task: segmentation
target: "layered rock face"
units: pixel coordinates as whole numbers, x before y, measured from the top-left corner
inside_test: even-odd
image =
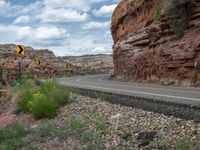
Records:
[[[113,74],[114,70],[113,60],[111,55],[86,55],[82,56],[73,56],[63,57],[66,61],[67,62],[71,64],[76,68],[76,72],[79,72],[79,74],[104,74],[106,73]]]
[[[38,50],[31,48],[33,47],[26,46],[25,49],[25,57],[23,60],[22,57],[18,57],[16,53],[16,45],[12,44],[3,44],[5,45],[0,45],[0,65],[3,69],[3,78],[8,80],[11,79],[16,79],[19,75],[19,66],[18,62],[20,61],[21,63],[22,73],[25,74],[31,74],[39,78],[49,78],[55,76],[63,77],[66,76],[80,75],[97,74],[101,74],[106,73],[113,72],[113,65],[112,56],[104,55],[91,56],[69,57],[56,57],[53,52],[47,49]],[[38,66],[35,61],[39,59],[42,63],[42,65]]]
[[[65,76],[70,74],[69,69],[65,67],[65,62],[64,60],[60,58],[55,56],[52,51],[44,49],[45,50],[36,50],[30,47],[25,47],[25,58],[24,58],[17,56],[16,51],[16,45],[12,44],[3,44],[5,45],[0,45],[0,65],[3,69],[3,78],[6,79],[16,79],[19,75],[19,66],[18,62],[20,61],[21,63],[22,73],[25,74],[30,74],[36,76],[34,77],[43,78],[55,76]],[[42,63],[42,65],[37,65],[35,61],[39,59]]]
[[[123,78],[133,80],[168,82],[187,85],[196,84],[200,82],[200,0],[122,0],[116,9],[113,15],[111,29],[114,41],[113,51],[114,67],[114,73],[117,78]]]

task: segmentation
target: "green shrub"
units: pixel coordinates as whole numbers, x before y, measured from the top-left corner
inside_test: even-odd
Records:
[[[38,138],[47,137],[54,137],[63,138],[67,137],[70,133],[66,128],[60,127],[54,124],[47,124],[40,126],[37,131],[36,134],[36,135]]]
[[[101,141],[101,137],[100,134],[93,132],[95,131],[88,130],[86,130],[82,132],[81,135],[81,139],[86,142],[90,142],[94,141],[98,142],[96,141]]]
[[[0,79],[2,79],[3,73],[3,69],[0,65]]]
[[[5,80],[1,79],[0,78],[1,85],[6,86],[7,85]]]
[[[35,84],[38,86],[40,86],[42,83],[40,80],[36,79],[34,79]]]
[[[39,90],[42,93],[46,95],[51,99],[55,101],[54,102],[58,105],[56,106],[61,106],[66,104],[69,103],[70,103],[70,97],[69,90],[64,87],[56,82],[55,80],[51,80],[53,81],[44,82],[46,83],[42,84]]]
[[[70,96],[69,92],[64,89],[56,89],[53,91],[51,91],[50,96],[57,104],[59,106],[65,105],[66,104],[70,102]]]
[[[168,23],[171,28],[174,32],[176,36],[176,38],[179,38],[183,36],[184,30],[186,30],[188,28],[190,19],[190,6],[191,0],[169,0],[167,1],[166,2],[166,6],[164,12],[165,15],[170,17],[169,18]]]
[[[158,149],[164,149],[165,150],[170,149],[171,146],[169,142],[165,141],[160,141],[158,144]]]
[[[12,138],[16,138],[24,135],[28,133],[28,131],[26,127],[24,125],[16,123],[13,123],[13,124],[5,128],[0,128],[0,141],[6,140]]]
[[[3,92],[1,90],[0,92],[0,97],[4,96],[3,95]]]
[[[51,94],[49,92],[53,91],[58,88],[60,88],[61,85],[57,84],[59,83],[54,80],[49,80],[51,81],[48,81],[42,84],[42,86],[40,88],[41,92],[47,95]]]
[[[52,118],[56,115],[56,111],[58,107],[66,104],[70,102],[70,95],[69,90],[59,84],[54,80],[49,81],[44,83],[39,82],[41,81],[30,79],[23,79],[23,81],[21,85],[17,87],[22,93],[19,98],[18,105],[18,109],[23,112],[31,112],[35,118],[39,118],[48,117]]]
[[[5,83],[5,81],[3,81],[3,69],[0,65],[0,82],[3,86]]]
[[[17,82],[18,80],[18,84],[19,82],[20,84],[21,89],[25,88],[29,88],[37,83],[35,83],[36,78],[35,80],[34,77],[30,75],[23,75],[20,81],[18,78]]]
[[[102,130],[100,131],[106,132],[108,128],[108,124],[106,122],[103,118],[99,118],[95,120],[97,121],[95,122],[97,129]]]
[[[29,89],[26,90],[20,95],[19,100],[17,104],[19,110],[23,112],[29,112],[29,110],[28,105],[30,101],[33,101],[33,92]]]
[[[179,141],[176,145],[176,149],[179,150],[192,150],[192,147],[190,143],[186,140],[183,140]]]
[[[154,18],[158,20],[159,19],[160,19],[162,13],[162,9],[159,7],[158,7],[155,12],[155,14]]]
[[[1,150],[16,150],[20,148],[25,144],[21,139],[13,138],[12,139],[8,139],[1,144],[0,147]]]
[[[27,145],[28,141],[24,140],[23,138],[27,136],[27,134],[30,134],[31,132],[27,127],[21,124],[16,123],[12,123],[14,124],[8,126],[4,128],[0,128],[0,149],[3,150],[16,150],[21,148],[26,145]]]
[[[55,102],[52,101],[54,100],[51,100],[45,95],[38,92],[38,93],[33,95],[33,100],[31,101],[29,101],[28,108],[29,106],[29,111],[31,112],[34,117],[38,119],[46,117],[51,118],[55,117],[56,115],[56,106]]]
[[[16,81],[14,80],[10,80],[9,79],[8,84],[12,87],[16,86]]]
[[[69,124],[69,128],[73,131],[78,132],[84,131],[87,127],[86,123],[81,117],[77,117],[75,118],[70,120]]]
[[[22,79],[20,85],[17,86],[17,90],[22,91],[26,90],[27,89],[32,89],[32,88],[34,85],[34,81],[31,79],[29,79],[25,80],[27,79]]]
[[[31,79],[35,79],[34,78],[33,76],[29,74],[26,74],[21,77],[25,80]]]

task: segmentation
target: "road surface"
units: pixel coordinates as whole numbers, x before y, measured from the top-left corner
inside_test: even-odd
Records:
[[[127,83],[123,82],[109,80],[110,75],[89,75],[87,76],[82,76],[63,78],[58,79],[61,84],[66,86],[78,88],[83,89],[92,90],[111,93],[131,96],[149,99],[159,100],[164,101],[182,104],[185,104],[193,106],[198,106],[200,109],[200,88],[181,87],[175,86],[165,86],[154,84],[131,83]]]

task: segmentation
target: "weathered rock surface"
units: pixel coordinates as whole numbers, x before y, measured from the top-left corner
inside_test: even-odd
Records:
[[[118,78],[124,78],[132,80],[142,79],[148,81],[158,81],[163,82],[174,81],[174,83],[188,85],[195,84],[200,82],[200,0],[191,0],[191,2],[175,3],[174,0],[122,0],[116,9],[113,15],[111,29],[114,41],[113,53],[115,76]]]

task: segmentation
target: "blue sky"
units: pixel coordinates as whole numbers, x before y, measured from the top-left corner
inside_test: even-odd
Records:
[[[57,56],[72,55],[96,54],[103,53],[112,53],[112,47],[113,43],[110,31],[110,27],[111,17],[113,12],[120,0],[0,0],[0,43],[3,44],[10,43],[28,45],[38,49],[45,48],[51,49]]]

